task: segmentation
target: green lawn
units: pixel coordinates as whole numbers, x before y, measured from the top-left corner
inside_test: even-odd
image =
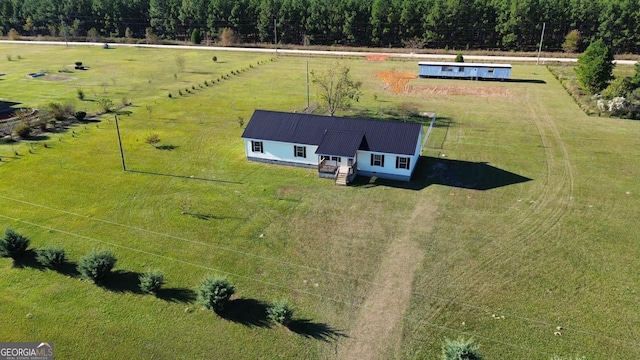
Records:
[[[61,273],[14,265],[11,259],[0,259],[0,339],[4,341],[53,341],[59,358],[227,358],[231,359],[330,358],[357,336],[355,327],[367,301],[384,285],[375,282],[387,251],[398,237],[416,243],[423,258],[415,274],[409,305],[400,316],[397,337],[382,339],[385,350],[378,358],[435,359],[444,337],[475,337],[487,358],[548,359],[552,355],[584,355],[589,359],[636,358],[640,356],[639,295],[637,199],[640,164],[637,154],[640,122],[586,117],[544,66],[514,65],[513,78],[537,81],[495,83],[414,79],[410,85],[488,89],[499,95],[391,94],[374,75],[388,69],[417,72],[415,62],[342,59],[363,84],[363,94],[354,109],[383,118],[401,102],[418,103],[423,111],[437,111],[439,117],[410,188],[399,183],[361,180],[354,187],[337,187],[308,170],[246,162],[238,119],[247,122],[254,108],[301,112],[306,106],[306,66],[319,71],[336,60],[327,58],[279,57],[263,54],[209,51],[0,45],[0,51],[13,57],[1,67],[0,100],[40,108],[51,102],[74,102],[76,109],[97,112],[96,100],[105,96],[116,103],[131,102],[118,116],[128,171],[122,171],[113,113],[47,136],[45,140],[0,145],[0,223],[31,237],[33,246],[63,245],[73,263],[92,248],[109,248],[119,257],[115,275],[105,288],[79,280],[72,271]],[[236,283],[238,291],[224,319],[193,302],[193,289],[208,274],[225,274]],[[266,303],[286,297],[295,305],[297,322],[291,329],[267,324],[262,313]],[[168,283],[160,296],[142,295],[136,289],[137,274],[152,268],[164,270]],[[25,74],[43,70],[72,79],[28,79]],[[55,73],[81,60],[90,70]],[[144,139],[155,133],[166,150],[151,147]],[[76,99],[78,87],[87,93],[87,101]],[[185,70],[178,68],[176,54],[185,58]],[[415,212],[427,203],[435,212]],[[559,325],[562,335],[553,335]]]

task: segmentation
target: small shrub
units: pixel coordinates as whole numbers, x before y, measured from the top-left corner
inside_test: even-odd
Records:
[[[155,293],[161,288],[164,283],[164,275],[162,271],[154,271],[149,271],[139,276],[140,284],[140,288],[142,292],[149,293]]]
[[[182,90],[179,90],[179,95],[182,96],[183,96]]]
[[[6,57],[8,61],[12,61],[12,56],[9,54],[7,54]]]
[[[83,63],[79,61],[75,62],[76,69],[77,68],[81,67]]]
[[[172,98],[172,94],[169,92],[168,94],[168,98]]]
[[[191,34],[191,42],[196,45],[201,43],[202,41],[202,37],[201,32],[197,29],[193,29],[192,33]]]
[[[159,135],[157,134],[149,134],[145,140],[146,143],[155,147],[160,141]]]
[[[462,53],[458,53],[455,58],[454,61],[456,62],[460,62],[460,63],[464,62],[464,59]]]
[[[9,257],[14,259],[18,258],[23,255],[26,251],[30,243],[30,239],[27,237],[19,234],[10,228],[5,229],[5,234],[4,238],[0,238],[0,256],[5,257]]]
[[[80,88],[79,87],[76,91],[78,99],[83,100],[85,99],[85,95],[84,91]]]
[[[107,98],[101,98],[97,100],[98,104],[99,105],[103,112],[108,113],[112,112],[113,104],[114,106],[113,101]]]
[[[284,300],[276,300],[272,305],[268,307],[267,312],[267,318],[272,321],[286,326],[288,324],[293,320],[293,309],[289,306],[288,301]]]
[[[446,339],[442,347],[442,351],[441,360],[482,360],[482,356],[478,353],[479,346],[471,339],[466,339],[461,338],[454,340]]]
[[[20,35],[18,31],[15,28],[11,28],[8,34],[8,38],[11,40],[18,40],[20,39]]]
[[[74,116],[77,121],[83,121],[86,117],[87,113],[84,111],[77,111]]]
[[[217,62],[218,59],[217,56],[213,56],[212,59],[213,62]]]
[[[108,250],[104,250],[98,251],[94,249],[89,253],[80,259],[77,269],[83,278],[96,282],[100,281],[106,278],[114,267],[116,263],[117,259],[113,253]]]
[[[36,260],[42,265],[48,268],[53,269],[59,268],[65,261],[65,252],[63,248],[57,248],[49,245],[42,249],[36,250]]]
[[[14,134],[23,139],[29,138],[31,135],[33,130],[30,125],[23,123],[17,125],[14,129]]]
[[[225,277],[218,276],[214,277],[206,277],[197,289],[197,302],[206,308],[211,309],[217,312],[222,310],[231,297],[235,292],[235,286]]]
[[[74,105],[70,104],[64,104],[52,102],[47,105],[46,109],[55,120],[60,121],[64,121],[70,117],[75,115],[75,109]]]
[[[241,129],[244,125],[244,119],[242,117],[238,117],[238,120],[237,121]]]

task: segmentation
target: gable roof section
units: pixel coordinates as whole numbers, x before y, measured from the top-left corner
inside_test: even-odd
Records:
[[[355,133],[327,130],[319,144],[315,154],[326,155],[330,155],[348,157],[354,157],[363,142],[364,133]]]
[[[418,123],[378,120],[358,118],[344,118],[309,114],[281,112],[262,110],[255,110],[243,133],[242,138],[275,141],[319,146],[328,133],[327,143],[323,144],[323,148],[329,148],[339,151],[348,151],[353,146],[352,139],[346,140],[348,134],[357,137],[361,135],[361,140],[358,144],[358,149],[367,151],[408,155],[414,154],[422,126]]]

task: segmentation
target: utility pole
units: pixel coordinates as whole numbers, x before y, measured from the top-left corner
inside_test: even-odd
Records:
[[[63,17],[64,16],[60,15],[61,27],[64,35],[66,47],[68,47],[68,41],[66,25],[63,19]]]
[[[126,167],[125,162],[123,149],[122,144],[119,127],[118,120],[118,116],[114,114],[117,133],[117,134],[121,156],[123,171],[126,171]]]
[[[307,108],[308,110],[310,106],[310,102],[309,79],[309,61],[307,58],[306,65],[307,71],[306,75],[307,93]]]
[[[543,26],[541,36],[538,53],[537,62],[535,63],[539,64],[540,56],[541,51],[543,42],[544,34],[546,24],[547,23],[543,22]]]
[[[277,36],[277,22],[276,24],[277,19],[275,17],[274,20],[274,29],[275,47],[275,52],[277,56],[277,45],[278,41]]]

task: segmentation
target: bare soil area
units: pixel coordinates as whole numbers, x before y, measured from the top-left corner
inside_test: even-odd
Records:
[[[406,87],[406,92],[410,94],[431,95],[447,95],[470,96],[475,96],[489,98],[513,98],[512,93],[507,89],[501,87],[491,86],[485,86],[481,87],[475,86],[458,86],[446,85],[442,86],[422,85],[411,85]]]
[[[372,292],[364,302],[353,327],[349,332],[349,337],[338,350],[338,358],[347,360],[376,359],[383,359],[385,354],[398,352],[401,343],[402,325],[402,319],[408,307],[412,294],[414,274],[423,261],[424,255],[417,242],[411,239],[410,234],[406,233],[392,240],[384,257],[381,262],[372,287]],[[416,224],[423,224],[419,226],[422,233],[431,231],[432,223],[437,207],[427,203],[425,199],[420,199],[416,205],[407,225],[399,228],[409,229]]]

